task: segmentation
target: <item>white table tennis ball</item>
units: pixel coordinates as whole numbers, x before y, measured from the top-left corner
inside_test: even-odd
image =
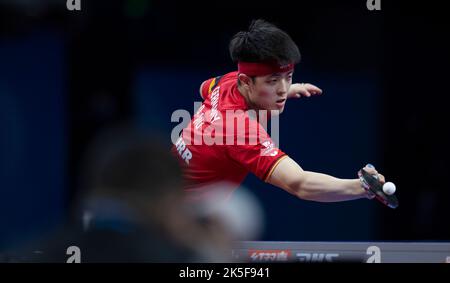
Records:
[[[396,187],[394,183],[390,182],[386,182],[383,186],[383,192],[388,195],[391,195],[395,193],[396,189]]]

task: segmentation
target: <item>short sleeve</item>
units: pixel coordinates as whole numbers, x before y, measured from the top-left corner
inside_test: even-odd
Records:
[[[256,137],[250,131],[246,131],[246,143],[242,145],[236,144],[227,146],[229,157],[262,180],[266,182],[279,162],[287,156],[283,151],[276,147],[273,141],[261,125],[255,121],[251,121],[249,127],[257,136],[256,142],[249,142],[250,137]]]

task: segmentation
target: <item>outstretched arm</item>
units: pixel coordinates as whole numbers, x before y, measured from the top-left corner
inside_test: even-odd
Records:
[[[323,202],[337,202],[369,197],[367,193],[362,187],[359,179],[342,179],[320,173],[305,171],[293,160],[288,157],[282,160],[276,167],[267,181],[272,184],[283,189],[296,196],[302,199]],[[377,174],[381,182],[384,183],[384,177],[374,169],[366,166],[364,169],[373,175]]]

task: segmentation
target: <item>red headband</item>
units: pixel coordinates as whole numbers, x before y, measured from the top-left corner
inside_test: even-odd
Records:
[[[294,68],[294,64],[289,64],[281,66],[275,63],[264,63],[242,62],[238,62],[238,72],[241,73],[245,74],[249,76],[263,76],[275,73],[287,72],[293,70]]]

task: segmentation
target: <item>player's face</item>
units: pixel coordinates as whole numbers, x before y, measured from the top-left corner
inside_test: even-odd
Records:
[[[252,103],[257,109],[272,110],[279,110],[279,114],[283,112],[285,105],[287,99],[288,91],[292,83],[292,77],[293,71],[288,71],[290,72],[276,73],[265,76],[256,77],[250,89],[249,95],[249,99]]]

